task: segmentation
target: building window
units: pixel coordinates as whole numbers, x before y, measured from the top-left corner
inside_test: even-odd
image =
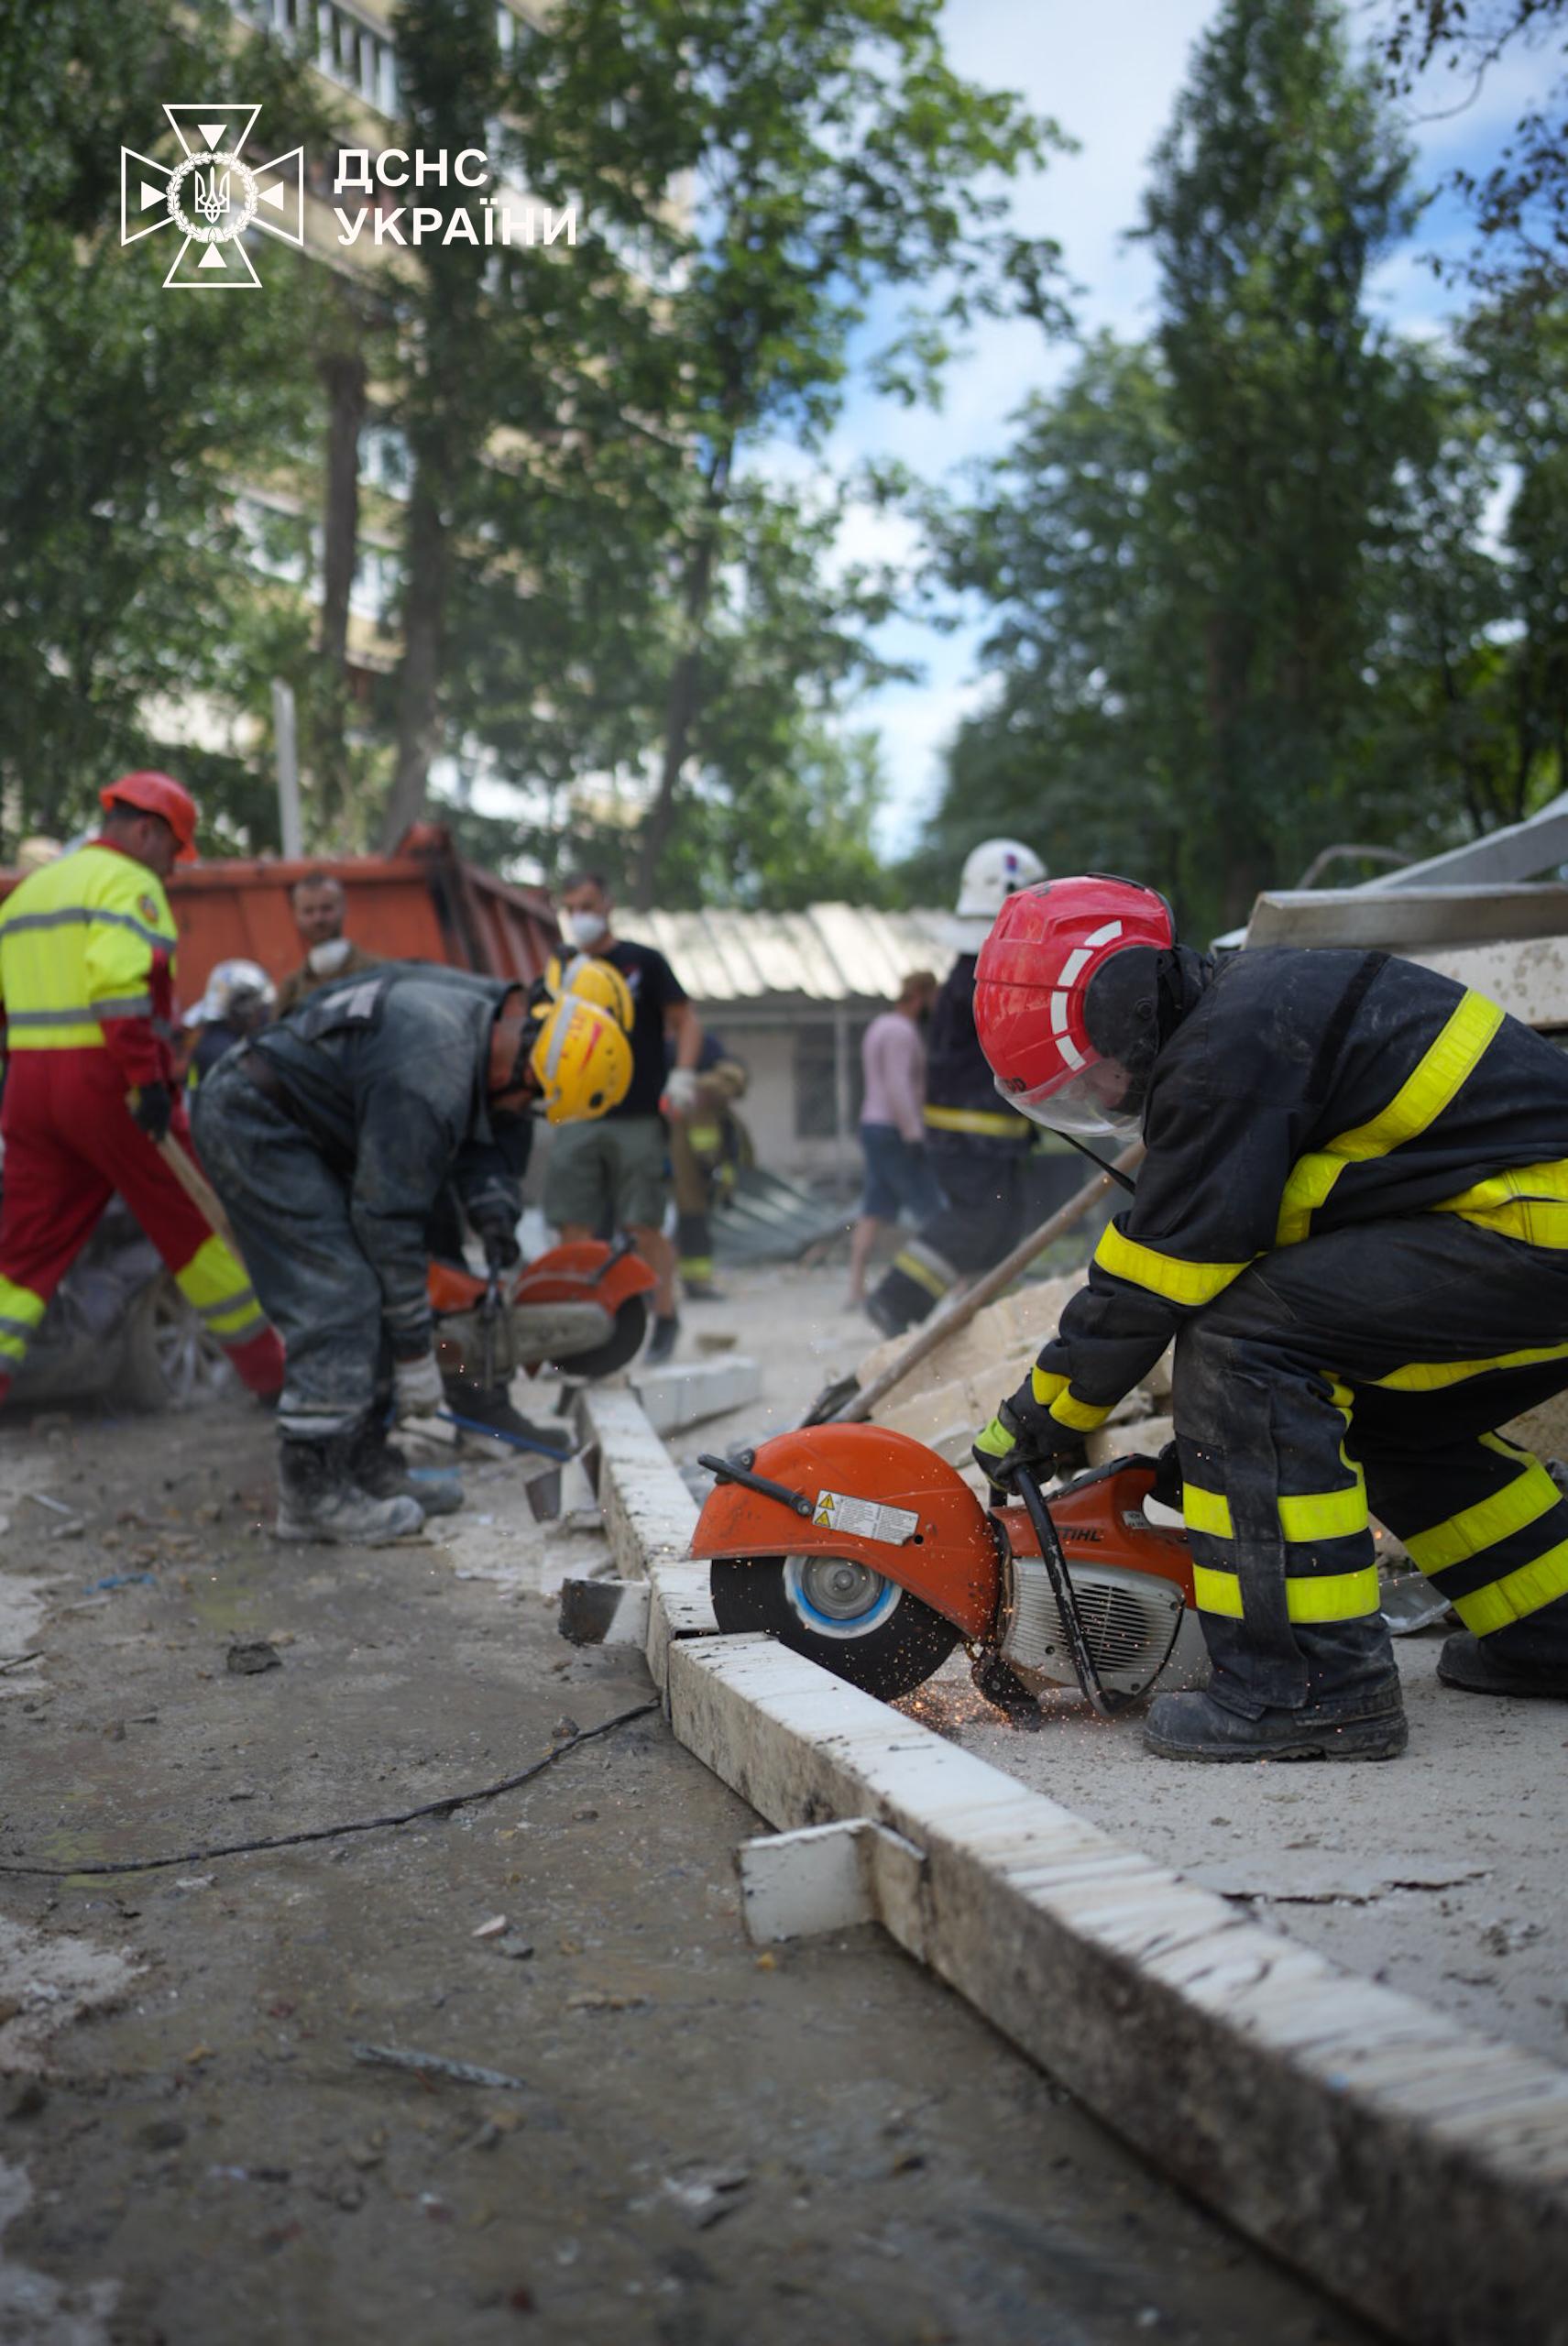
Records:
[[[844,1040],[848,1125],[841,1125],[839,1113],[839,1056],[835,1026],[830,1024],[799,1025],[795,1031],[795,1132],[797,1139],[831,1139],[854,1134],[864,1092],[860,1045],[867,1021],[855,1018],[845,1025]]]
[[[322,71],[388,115],[396,115],[399,104],[395,55],[391,41],[335,0],[316,0],[317,62]]]

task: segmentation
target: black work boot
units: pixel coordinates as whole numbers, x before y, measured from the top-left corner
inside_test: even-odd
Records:
[[[651,1333],[642,1356],[645,1365],[655,1365],[668,1362],[674,1354],[679,1332],[680,1323],[677,1313],[654,1316]]]
[[[1449,1636],[1441,1650],[1436,1672],[1443,1684],[1461,1690],[1497,1695],[1568,1699],[1568,1661],[1546,1656],[1532,1658],[1527,1653],[1510,1654],[1498,1644],[1507,1630],[1480,1639],[1466,1630]]]
[[[558,1453],[570,1449],[572,1443],[565,1427],[532,1421],[514,1408],[505,1384],[488,1388],[455,1378],[444,1380],[448,1406],[454,1417],[466,1420],[468,1427],[492,1433],[503,1442],[541,1446]]]
[[[274,1536],[285,1541],[385,1545],[423,1528],[424,1515],[419,1504],[408,1496],[376,1498],[360,1486],[349,1470],[349,1442],[342,1438],[327,1442],[304,1442],[284,1438],[280,1448],[280,1493]]]
[[[427,1518],[457,1512],[464,1506],[464,1492],[454,1474],[439,1474],[418,1481],[411,1474],[405,1453],[388,1439],[383,1426],[372,1419],[352,1441],[347,1462],[354,1481],[370,1496],[377,1499],[412,1498]]]
[[[1267,1709],[1255,1720],[1226,1708],[1205,1691],[1162,1694],[1152,1704],[1143,1736],[1146,1749],[1159,1758],[1212,1762],[1310,1760],[1387,1760],[1399,1755],[1406,1748],[1407,1729],[1398,1679],[1308,1704],[1297,1709]]]

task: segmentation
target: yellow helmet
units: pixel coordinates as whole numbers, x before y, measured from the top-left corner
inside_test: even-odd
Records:
[[[607,1011],[568,992],[553,1003],[541,1021],[530,1056],[530,1065],[543,1098],[547,1121],[552,1124],[598,1117],[623,1100],[631,1079],[631,1047],[621,1027]]]
[[[547,964],[543,978],[544,988],[553,1001],[570,994],[607,1011],[627,1034],[630,1031],[634,1016],[634,1005],[626,979],[612,963],[583,951],[569,955],[554,954]]]

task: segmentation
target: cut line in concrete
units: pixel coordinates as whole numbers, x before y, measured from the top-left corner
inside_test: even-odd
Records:
[[[596,1391],[582,1405],[599,1453],[599,1502],[620,1571],[650,1583],[646,1655],[679,1739],[781,1832],[863,1818],[902,1837],[922,1862],[881,1872],[875,1910],[884,1927],[1105,2121],[1235,2227],[1398,2336],[1427,2346],[1568,2346],[1568,2073],[1517,2047],[1488,2039],[1236,1913],[1231,1905],[767,1638],[718,1636],[703,1564],[687,1557],[696,1506],[630,1394]]]

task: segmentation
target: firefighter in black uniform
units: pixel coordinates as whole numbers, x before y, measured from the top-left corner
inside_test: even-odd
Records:
[[[976,847],[964,864],[953,932],[959,954],[938,993],[926,1039],[927,1085],[924,1116],[931,1169],[944,1195],[945,1207],[904,1244],[866,1303],[866,1311],[884,1336],[894,1336],[926,1319],[961,1276],[980,1274],[995,1263],[1022,1237],[1031,1195],[1027,1167],[1035,1135],[1028,1122],[1002,1102],[976,1035],[973,1009],[976,957],[1001,906],[1012,893],[1045,878],[1045,866],[1020,842],[998,838]]]
[[[1369,1510],[1398,1536],[1464,1624],[1443,1646],[1438,1675],[1449,1686],[1494,1694],[1568,1696],[1568,1504],[1543,1466],[1496,1429],[1568,1386],[1568,1058],[1480,994],[1378,951],[1264,949],[1214,965],[1176,944],[1164,900],[1126,882],[1094,877],[1047,883],[1010,903],[980,959],[977,1027],[1001,1085],[1030,1116],[1101,1140],[1142,1133],[1148,1151],[1132,1205],[1109,1226],[1037,1366],[980,1435],[975,1453],[1001,1483],[1017,1460],[1063,1463],[1175,1338],[1174,1422],[1199,1606],[1213,1670],[1208,1690],[1157,1697],[1145,1733],[1149,1749],[1169,1759],[1388,1758],[1406,1741],[1398,1679],[1381,1612]]]

